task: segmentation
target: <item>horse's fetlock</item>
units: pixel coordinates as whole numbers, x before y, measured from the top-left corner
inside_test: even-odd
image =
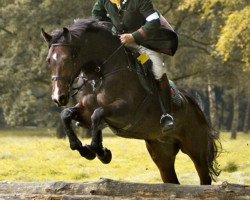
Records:
[[[71,151],[72,150],[76,150],[80,149],[80,146],[76,143],[72,144],[70,144]]]
[[[70,144],[70,149],[72,150],[76,150],[80,148],[78,147],[74,144]]]
[[[98,150],[103,148],[103,145],[99,143],[95,142],[91,142],[91,148],[95,150]]]
[[[76,140],[78,141],[70,141],[70,148],[73,150],[77,150],[81,148],[82,146],[82,144],[80,140]]]

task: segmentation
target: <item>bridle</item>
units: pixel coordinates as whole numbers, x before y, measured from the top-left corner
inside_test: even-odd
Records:
[[[72,44],[66,43],[57,43],[53,44],[49,47],[65,46],[71,47],[71,58],[73,61],[73,65],[76,66],[77,51],[81,48],[80,47]],[[51,79],[52,81],[65,80],[65,78],[60,76],[52,76]],[[71,76],[70,84],[71,84],[73,80],[72,81],[72,77]]]
[[[121,48],[124,48],[125,52],[126,53],[127,53],[125,49],[123,44],[122,44],[117,48],[116,48],[114,52],[105,59],[101,64],[96,66],[95,68],[95,72],[100,75],[100,78],[95,80],[94,81],[101,83],[103,78],[114,74],[121,71],[128,70],[132,71],[132,68],[128,59],[128,66],[118,68],[113,71],[109,72],[105,74],[101,74],[102,69],[104,65],[108,63],[116,54]],[[72,47],[71,48],[71,58],[73,62],[73,65],[76,66],[77,64],[76,57],[77,59],[77,52],[80,48],[81,47],[72,44],[66,43],[55,43],[51,45],[51,47],[64,46]],[[88,81],[92,81],[94,80],[89,80],[84,78],[81,76],[78,78],[82,78],[84,79],[82,85],[75,88],[74,88],[71,86],[74,80],[73,81],[73,77],[71,77],[69,85],[69,89],[78,90],[72,95],[71,95],[72,97],[76,95],[86,83]],[[52,76],[51,79],[52,81],[65,80],[67,80],[63,77],[59,76]],[[100,87],[100,84],[99,85]]]

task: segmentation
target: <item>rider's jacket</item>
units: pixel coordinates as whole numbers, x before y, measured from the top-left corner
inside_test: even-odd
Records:
[[[152,0],[122,0],[119,8],[113,3],[109,0],[97,0],[93,8],[92,13],[93,17],[103,21],[111,22],[113,26],[112,30],[113,34],[118,35],[124,33],[132,33],[136,43],[143,46],[156,51],[170,55],[174,55],[177,49],[178,45],[178,39],[177,35],[172,28],[165,18],[161,16],[159,12],[155,10],[151,1]]]

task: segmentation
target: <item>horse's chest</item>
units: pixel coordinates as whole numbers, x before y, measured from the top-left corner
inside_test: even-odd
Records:
[[[106,92],[102,92],[102,93],[97,94],[97,102],[99,106],[104,106],[109,104],[113,101],[112,100]]]

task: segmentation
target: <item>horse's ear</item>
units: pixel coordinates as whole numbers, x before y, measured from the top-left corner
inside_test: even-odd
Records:
[[[50,42],[52,38],[52,36],[45,32],[43,28],[41,28],[41,32],[43,37],[47,43],[51,43]]]
[[[63,30],[63,35],[66,41],[69,42],[71,41],[71,34],[69,30],[67,29],[69,28],[64,27]]]

